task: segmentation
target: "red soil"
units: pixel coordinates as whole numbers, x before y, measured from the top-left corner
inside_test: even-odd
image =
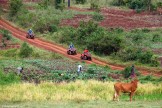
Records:
[[[67,52],[66,54],[67,49],[54,43],[49,43],[51,42],[44,41],[41,39],[36,38],[34,39],[27,39],[26,36],[26,32],[22,30],[20,30],[20,29],[13,26],[8,22],[2,19],[0,21],[0,26],[10,31],[13,35],[14,36],[22,40],[23,41],[27,42],[37,47],[42,48],[49,51],[55,52],[61,54],[66,57],[69,58],[74,59],[72,60],[83,61],[81,60],[80,59],[80,54],[74,55],[67,55]],[[116,70],[123,70],[124,68],[124,66],[119,66],[111,64],[108,63],[97,59],[92,57],[92,61],[85,61],[86,63],[93,64],[102,65],[106,66],[106,65],[110,66],[111,69]],[[156,73],[152,71],[156,71],[154,70],[149,70],[139,69],[141,68],[138,69],[143,75],[147,75],[151,73],[149,72],[153,72],[152,75],[160,77],[161,75],[162,77],[162,72],[160,72]]]
[[[104,17],[104,20],[100,22],[99,21],[99,25],[107,28],[115,28],[120,27],[126,29],[143,28],[147,28],[162,27],[162,15],[157,14],[157,12],[152,13],[148,12],[137,13],[133,10],[131,10],[127,11],[118,9],[103,8],[101,9],[101,13]],[[86,21],[91,19],[91,16],[81,15],[76,15],[74,18],[70,19],[66,19],[62,20],[61,25],[65,25],[77,27],[78,26],[80,21],[82,20],[86,20]],[[73,7],[74,8],[69,8],[78,11],[89,11],[91,10],[75,8]]]
[[[20,48],[20,44],[14,44],[10,41],[6,41],[4,42],[8,45],[5,47],[1,46],[2,36],[0,33],[0,50],[4,50],[14,48]]]

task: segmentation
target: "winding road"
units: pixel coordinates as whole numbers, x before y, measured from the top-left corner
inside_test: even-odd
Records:
[[[0,21],[0,28],[3,28],[11,32],[14,37],[18,38],[23,41],[28,43],[34,46],[45,49],[46,50],[61,54],[62,55],[66,57],[77,61],[83,61],[81,60],[80,60],[80,56],[79,52],[77,55],[67,55],[67,49],[62,47],[63,46],[58,45],[54,43],[48,42],[41,39],[36,38],[34,39],[27,39],[26,36],[26,31],[25,31],[14,26],[9,22],[1,18]],[[98,59],[92,57],[92,61],[84,61],[89,64],[94,64],[106,66],[106,65],[110,67],[111,69],[116,70],[122,70],[125,68],[122,66],[115,66],[104,61],[102,61]],[[151,71],[143,69],[139,69],[140,72],[144,75],[149,75]],[[155,72],[157,73],[152,73],[152,75],[160,77],[162,76],[162,72]]]

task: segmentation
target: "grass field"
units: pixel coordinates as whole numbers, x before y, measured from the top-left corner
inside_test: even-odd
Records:
[[[136,101],[132,102],[124,101],[117,102],[109,101],[87,101],[79,103],[70,101],[49,101],[37,102],[31,101],[33,102],[28,101],[30,102],[24,102],[18,103],[20,102],[14,103],[10,103],[4,102],[6,103],[0,103],[0,107],[5,108],[12,108],[10,107],[15,108],[162,108],[162,102],[161,100],[159,101]]]
[[[60,83],[44,82],[40,83],[41,84],[36,85],[33,83],[18,83],[7,85],[0,86],[0,102],[22,102],[35,101],[39,102],[44,101],[72,101],[78,103],[90,101],[95,101],[97,100],[102,101],[100,100],[107,101],[111,101],[114,93],[114,87],[113,89],[114,82],[103,82],[92,80],[85,81],[81,80],[76,80],[78,81],[68,83],[64,82]],[[155,101],[162,100],[162,84],[156,84],[149,83],[145,84],[139,84],[138,87],[137,91],[134,97],[133,96],[133,100],[140,101]],[[129,101],[129,97],[128,94],[122,94],[120,98],[121,101]]]

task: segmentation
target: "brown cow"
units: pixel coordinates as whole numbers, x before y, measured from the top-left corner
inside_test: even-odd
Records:
[[[132,97],[134,94],[137,88],[137,86],[138,80],[136,79],[134,80],[129,83],[123,83],[119,82],[114,84],[115,94],[114,92],[113,100],[117,99],[119,102],[119,98],[120,92],[126,93],[130,93],[130,101],[132,101]]]

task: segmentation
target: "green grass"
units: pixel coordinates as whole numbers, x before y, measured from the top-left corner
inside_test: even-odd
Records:
[[[0,86],[0,93],[1,97],[0,98],[0,102],[22,102],[35,101],[39,102],[46,101],[70,101],[78,103],[86,102],[91,101],[98,101],[96,100],[103,101],[111,101],[114,93],[114,82],[103,82],[92,80],[85,81],[81,80],[76,80],[78,81],[68,83],[64,82],[60,83],[44,82],[39,83],[41,84],[36,85],[33,83],[15,83],[8,85]],[[135,96],[133,96],[133,101],[155,101],[162,100],[162,85],[160,84],[154,84],[151,83],[147,84],[139,84]],[[122,94],[120,97],[120,101],[123,102],[128,102],[129,98],[128,94]]]
[[[97,101],[91,101],[79,102],[79,103],[71,101],[49,101],[37,102],[33,101],[25,102],[19,102],[13,103],[5,102],[0,104],[0,107],[16,107],[20,108],[18,107],[25,108],[53,108],[51,107],[56,108],[162,108],[162,102],[161,100],[157,101],[136,101],[132,102],[124,101],[117,102],[109,101],[99,101],[95,100]]]

